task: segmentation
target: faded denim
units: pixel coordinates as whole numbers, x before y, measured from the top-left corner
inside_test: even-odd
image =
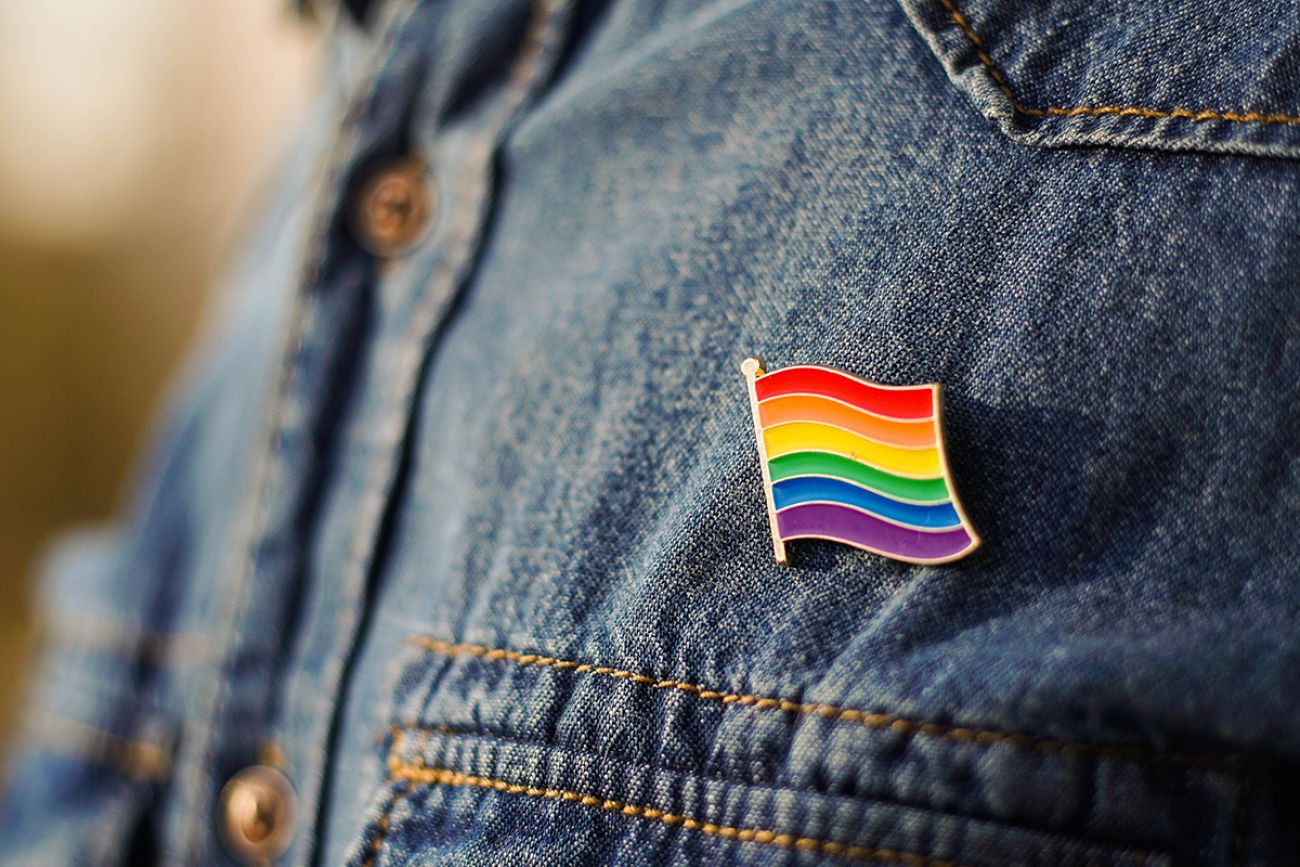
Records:
[[[622,864],[1223,865],[1297,864],[1297,760],[1300,756],[1300,231],[1300,20],[1287,4],[956,0],[628,2],[389,0],[362,31],[339,23],[336,73],[192,368],[122,529],[66,546],[49,564],[43,606],[54,635],[11,775],[0,848],[13,864],[233,863],[216,834],[217,793],[235,771],[273,755],[296,787],[300,821],[285,864]],[[825,363],[886,384],[941,383],[952,477],[985,545],[962,562],[920,568],[818,540],[794,542],[790,567],[773,562],[741,361],[756,352],[774,367]],[[439,203],[430,229],[409,255],[378,263],[347,228],[352,195],[377,164],[408,153],[427,163]]]

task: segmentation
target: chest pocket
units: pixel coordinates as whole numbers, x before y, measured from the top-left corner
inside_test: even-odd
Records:
[[[1131,847],[1059,830],[1059,816],[1029,823],[935,808],[906,792],[923,777],[933,799],[946,788],[967,790],[956,802],[986,799],[992,813],[1025,795],[1033,778],[1082,793],[1091,780],[1160,779],[1186,794],[1167,805],[1182,812],[1235,782],[1235,771],[1226,763],[1173,760],[1167,756],[1101,749],[1001,732],[920,723],[902,717],[747,693],[598,662],[414,636],[408,641],[392,700],[394,719],[385,743],[387,779],[371,799],[367,827],[350,854],[349,867],[407,864],[644,864],[791,865],[897,864],[912,867],[993,867],[999,865],[1074,867],[1153,867],[1173,864],[1171,853],[1154,846]],[[834,773],[851,767],[875,781],[873,793]],[[1105,820],[1109,798],[1100,797],[1098,819]]]
[[[1001,0],[900,0],[908,14],[956,84],[985,116],[1016,141],[1037,146],[1101,145],[1295,158],[1300,155],[1300,105],[1294,96],[1300,76],[1300,18],[1289,4],[1259,4],[1244,0],[1215,4],[1210,16],[1205,3],[1181,0],[1135,5],[1114,0],[1099,3],[1076,0],[1036,3]]]

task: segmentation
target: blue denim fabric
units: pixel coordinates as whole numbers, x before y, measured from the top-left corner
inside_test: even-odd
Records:
[[[231,304],[184,385],[133,514],[116,536],[88,539],[53,560],[44,607],[55,639],[40,673],[29,735],[13,759],[0,848],[12,864],[236,863],[218,838],[218,791],[234,772],[257,761],[280,765],[297,792],[299,822],[283,863],[306,865],[658,863],[990,865],[1289,864],[1299,862],[1300,665],[1300,290],[1300,21],[1290,8],[1196,0],[1150,5],[969,0],[576,3],[559,0],[389,0],[364,33],[340,29],[339,71],[231,290]],[[825,363],[886,384],[942,383],[951,472],[984,546],[958,563],[914,567],[820,540],[793,542],[789,567],[774,563],[741,360],[756,352],[772,366]],[[426,163],[438,203],[430,226],[409,254],[378,262],[348,229],[355,192],[379,165],[410,154]]]

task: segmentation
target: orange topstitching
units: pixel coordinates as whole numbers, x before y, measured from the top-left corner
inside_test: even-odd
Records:
[[[1144,107],[1109,105],[1091,107],[1087,106],[1063,107],[1052,106],[1043,108],[1027,106],[1021,102],[987,50],[983,40],[952,0],[939,0],[974,48],[982,64],[1017,112],[1028,116],[1041,117],[1053,116],[1064,117],[1116,115],[1155,118],[1176,118],[1197,121],[1219,120],[1242,123],[1300,125],[1300,115],[1276,113],[1210,110],[1196,110],[1179,107],[1167,110]]]

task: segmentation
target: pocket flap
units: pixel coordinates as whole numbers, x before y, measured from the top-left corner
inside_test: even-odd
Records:
[[[1214,4],[1177,0],[1135,4],[1113,0],[1057,0],[1041,3],[1000,0],[901,0],[903,7],[955,82],[985,116],[1018,142],[1043,146],[1099,145],[1244,154],[1296,158],[1300,153],[1300,18],[1294,5],[1232,0]]]

